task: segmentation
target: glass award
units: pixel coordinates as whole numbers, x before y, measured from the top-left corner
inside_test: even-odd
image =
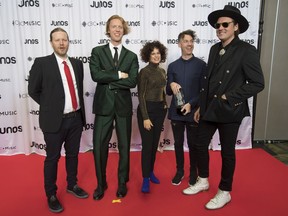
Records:
[[[182,107],[185,105],[185,101],[183,92],[182,88],[180,88],[178,93],[174,96],[175,104],[175,105],[177,109],[177,113],[181,115],[183,115],[183,113],[181,111]]]

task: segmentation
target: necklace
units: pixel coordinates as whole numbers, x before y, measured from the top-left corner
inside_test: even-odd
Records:
[[[221,56],[224,55],[226,51],[225,50],[223,47],[219,52],[220,57]]]

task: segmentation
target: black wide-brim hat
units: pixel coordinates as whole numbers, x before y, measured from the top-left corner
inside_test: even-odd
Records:
[[[211,26],[215,29],[214,24],[217,23],[219,17],[229,17],[236,21],[238,24],[240,33],[243,33],[248,29],[249,25],[248,21],[247,20],[243,15],[242,17],[240,10],[237,8],[233,6],[229,5],[225,5],[223,10],[218,10],[211,12],[208,16],[208,20]]]

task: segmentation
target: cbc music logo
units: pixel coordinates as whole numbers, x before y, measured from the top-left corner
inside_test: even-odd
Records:
[[[249,1],[242,1],[240,2],[229,2],[226,4],[239,8],[248,8],[249,6]]]
[[[87,27],[102,26],[106,26],[106,21],[99,21],[101,22],[93,21],[83,21],[82,24],[83,28],[84,27],[88,26]]]
[[[84,95],[87,97],[94,97],[94,93],[95,95],[94,91],[93,93],[87,91],[87,93],[86,91]]]
[[[26,59],[30,62],[34,60],[36,58],[30,57],[29,57]]]
[[[2,111],[0,112],[0,116],[6,116],[17,115],[17,111],[15,110],[11,111]]]
[[[218,42],[220,41],[217,39],[199,39],[198,37],[195,41],[195,43],[200,44],[214,44]]]
[[[17,5],[20,7],[39,7],[39,1],[37,0],[22,0],[20,4]]]
[[[0,78],[0,82],[11,82],[11,79],[9,78]]]
[[[160,3],[159,7],[162,8],[175,8],[175,2],[173,1],[160,1]]]
[[[125,42],[127,45],[130,44],[146,44],[144,43],[148,42],[153,40],[149,40],[135,39],[128,39],[128,37],[125,41]]]
[[[90,7],[95,8],[112,8],[113,6],[112,1],[93,1],[91,6],[90,4]]]
[[[159,20],[157,21],[152,21],[152,26],[177,26],[178,24],[178,22],[174,20],[175,21],[163,21]]]
[[[19,99],[25,99],[30,97],[28,93],[19,93]]]
[[[37,20],[32,21],[30,20],[31,21],[21,20],[13,20],[12,23],[13,26],[41,26],[41,21],[37,21]]]
[[[58,20],[60,21],[53,21],[53,19],[50,25],[53,26],[68,26],[69,25],[68,21]]]
[[[16,57],[0,57],[0,64],[16,64]]]
[[[125,7],[128,8],[139,8],[143,9],[144,7],[144,5],[138,4],[126,4]]]
[[[65,7],[72,8],[73,7],[73,3],[52,3],[52,7]]]
[[[192,8],[211,8],[211,5],[209,4],[203,4],[199,3],[197,4],[192,4]]]
[[[10,44],[10,43],[9,39],[0,39],[0,45],[4,45],[2,44],[6,45],[4,44]]]
[[[70,44],[75,45],[82,44],[82,39],[70,39],[69,42]]]

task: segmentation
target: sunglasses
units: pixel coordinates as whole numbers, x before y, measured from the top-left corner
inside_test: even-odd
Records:
[[[219,29],[222,24],[223,28],[227,28],[231,22],[232,23],[234,22],[232,21],[230,22],[216,23],[214,25],[215,28],[218,29]]]

